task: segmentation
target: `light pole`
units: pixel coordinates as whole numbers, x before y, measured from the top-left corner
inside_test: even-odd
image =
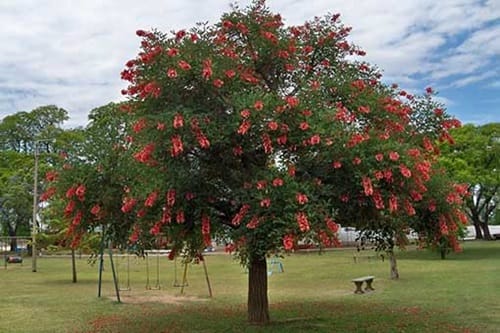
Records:
[[[32,228],[31,232],[32,244],[32,272],[37,272],[37,249],[36,245],[37,225],[36,218],[37,220],[38,196],[38,142],[40,141],[34,140],[34,176],[33,199],[33,205]]]

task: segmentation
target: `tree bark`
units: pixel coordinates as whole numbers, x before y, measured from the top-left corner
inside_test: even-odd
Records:
[[[442,260],[445,260],[446,258],[446,252],[447,252],[445,248],[441,248],[440,251],[440,256]]]
[[[477,224],[476,221],[473,221],[474,229],[475,227],[476,236],[475,238],[479,240],[479,239],[483,239],[483,234],[480,226],[478,222]]]
[[[388,250],[387,253],[389,257],[390,265],[390,275],[391,279],[395,280],[399,279],[399,274],[397,266],[397,261],[394,253],[393,250]]]
[[[77,278],[76,261],[76,256],[75,251],[72,247],[71,251],[72,267],[72,282],[75,283],[77,282]]]
[[[488,224],[484,222],[481,222],[480,225],[481,228],[483,233],[483,239],[488,240],[492,240],[492,237],[489,230]]]
[[[268,288],[267,273],[267,265],[265,257],[259,257],[255,258],[251,258],[249,268],[248,301],[248,321],[252,324],[264,325],[269,323],[270,319],[269,314],[269,305],[267,292]]]

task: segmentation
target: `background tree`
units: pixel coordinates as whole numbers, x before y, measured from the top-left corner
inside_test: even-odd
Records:
[[[445,146],[441,147],[442,154],[441,161],[452,178],[468,184],[471,195],[466,201],[467,213],[475,228],[477,239],[491,239],[488,224],[490,219],[494,214],[499,202],[500,176],[500,123],[492,123],[479,126],[469,124],[457,129],[452,132],[455,142],[454,146]]]
[[[137,165],[117,168],[108,176],[118,180],[111,182],[102,177],[110,171],[105,163],[102,172],[93,171],[115,150],[106,149],[106,154],[72,164],[60,185],[70,186],[68,217],[72,218],[76,237],[96,224],[95,203],[107,214],[130,214],[109,219],[121,241],[126,230],[131,232],[129,240],[139,246],[147,246],[153,236],[166,235],[174,256],[182,251],[191,257],[198,257],[203,248],[212,244],[212,238],[225,241],[249,270],[248,297],[248,318],[251,323],[269,322],[266,257],[291,250],[298,240],[315,241],[326,247],[336,243],[337,220],[342,221],[355,217],[370,230],[385,228],[395,233],[407,226],[404,217],[415,215],[415,207],[427,190],[425,183],[433,176],[429,171],[435,151],[432,146],[432,137],[448,136],[448,126],[458,125],[444,113],[429,110],[428,131],[421,130],[422,122],[412,121],[413,97],[380,83],[380,74],[366,63],[353,60],[353,56],[361,56],[365,52],[345,41],[350,29],[338,22],[338,15],[328,15],[299,26],[285,27],[280,16],[270,12],[261,1],[256,1],[246,10],[234,9],[213,26],[200,25],[190,31],[180,30],[171,36],[158,32],[138,31],[142,49],[137,58],[128,62],[121,76],[131,84],[122,92],[130,97],[129,103],[122,107],[133,121],[129,129],[131,146],[122,143],[118,160],[131,153]],[[446,224],[453,224],[456,216],[451,214],[442,220]],[[117,200],[120,188],[122,199]]]
[[[34,164],[35,144],[39,161],[39,173],[43,174],[48,167],[54,167],[52,154],[55,149],[55,139],[65,131],[61,127],[64,120],[68,119],[67,111],[52,105],[39,107],[29,112],[19,112],[13,115],[5,117],[0,123],[0,166],[1,170],[0,187],[0,208],[1,212],[0,221],[5,232],[10,236],[28,236],[30,232],[30,221],[32,220],[34,173]],[[14,238],[12,245],[16,244]],[[43,185],[40,181],[39,188]]]

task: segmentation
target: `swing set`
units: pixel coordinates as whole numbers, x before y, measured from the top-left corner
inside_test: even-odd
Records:
[[[108,251],[116,297],[118,302],[121,304],[120,291],[131,291],[130,274],[131,265],[130,260],[131,254],[128,252],[121,255],[122,259],[122,268],[124,265],[126,269],[125,276],[125,285],[120,284],[121,278],[123,276],[123,272],[119,272],[118,266],[115,266],[115,262],[112,248],[109,243],[106,245],[104,230],[103,232],[100,248],[99,257],[98,294],[98,298],[100,298],[102,293],[102,275],[104,268],[104,253],[105,247],[108,247]],[[144,257],[146,268],[146,290],[159,290],[163,288],[160,281],[160,256],[165,253],[168,253],[164,250],[148,250],[144,252]],[[188,286],[187,278],[189,261],[184,259],[183,262],[183,268],[182,281],[179,283],[177,271],[177,257],[174,261],[174,278],[173,287],[181,287],[180,294],[184,295],[184,288]],[[205,260],[201,252],[195,260],[196,263],[202,263],[209,294],[209,298],[213,296],[207,268]],[[156,268],[155,272],[156,280],[153,286],[151,277],[150,261],[153,254],[155,256]]]

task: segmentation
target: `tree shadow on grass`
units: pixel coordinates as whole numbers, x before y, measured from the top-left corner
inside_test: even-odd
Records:
[[[451,320],[447,321],[442,313],[423,310],[418,307],[394,307],[381,303],[361,303],[360,299],[340,302],[284,302],[271,305],[271,323],[265,326],[249,325],[246,321],[246,310],[243,305],[195,304],[176,306],[170,306],[164,310],[142,312],[138,311],[133,321],[126,318],[118,320],[114,314],[109,322],[106,317],[99,317],[99,329],[106,332],[121,332],[125,330],[130,333],[141,332],[244,332],[252,333],[269,332],[402,332],[477,332],[471,329],[455,325]],[[103,327],[102,323],[110,323]]]

